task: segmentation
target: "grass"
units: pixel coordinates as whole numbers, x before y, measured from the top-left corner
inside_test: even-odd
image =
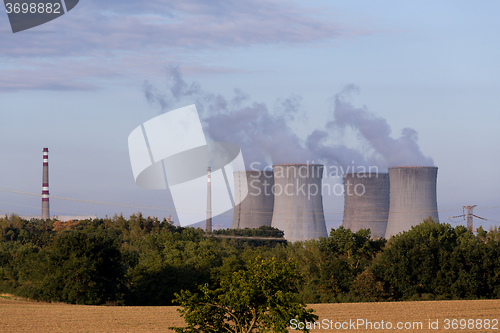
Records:
[[[0,298],[0,332],[38,332],[43,333],[56,332],[169,332],[168,326],[183,326],[183,320],[179,317],[175,307],[126,307],[88,306],[34,302],[17,299],[9,299],[7,294]],[[500,300],[466,300],[462,301],[432,301],[410,302],[370,303],[316,304],[310,306],[315,309],[320,321],[332,321],[333,324],[359,320],[368,321],[375,325],[383,320],[385,325],[389,320],[394,327],[399,322],[405,323],[422,322],[423,329],[404,329],[400,332],[429,332],[428,326],[429,322],[438,322],[440,330],[431,330],[438,332],[455,331],[451,329],[444,329],[445,319],[500,319]],[[496,330],[476,329],[456,330],[474,332],[491,332],[500,331],[498,324]],[[387,330],[365,329],[361,326],[357,332],[381,332]],[[346,330],[315,329],[310,332],[337,332]]]

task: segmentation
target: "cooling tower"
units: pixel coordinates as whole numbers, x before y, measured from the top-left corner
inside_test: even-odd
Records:
[[[401,232],[410,230],[412,226],[418,225],[429,216],[433,218],[435,222],[438,222],[437,197],[436,193],[437,171],[438,167],[407,166],[389,168],[390,188],[390,204],[388,220],[385,238],[388,238]]]
[[[236,205],[234,209],[232,227],[233,229],[256,228],[263,226],[271,226],[274,201],[274,196],[272,192],[272,188],[274,184],[273,171],[234,171],[235,191],[235,197],[239,202],[238,198],[244,197],[240,204]],[[242,190],[248,188],[248,193],[245,198]]]
[[[370,229],[372,238],[378,238],[385,237],[389,208],[390,199],[389,190],[389,173],[349,173],[344,175],[344,208],[343,227],[352,231],[356,232],[361,229]]]
[[[42,196],[41,219],[43,220],[47,220],[50,218],[49,203],[49,184],[48,161],[48,148],[43,148],[43,169],[42,192]]]
[[[273,192],[275,196],[274,201],[274,208],[271,226],[284,231],[284,237],[289,241],[300,241],[322,237],[328,237],[324,217],[322,198],[322,185],[323,165],[311,164],[279,164],[273,166],[274,176],[274,181]]]

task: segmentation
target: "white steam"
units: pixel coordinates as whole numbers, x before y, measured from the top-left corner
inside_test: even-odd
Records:
[[[349,85],[334,97],[333,113],[324,128],[314,129],[304,141],[291,129],[291,125],[297,117],[301,116],[300,110],[301,96],[294,95],[278,103],[274,110],[270,111],[265,103],[250,102],[250,97],[239,90],[235,90],[233,98],[228,99],[220,95],[204,92],[198,83],[186,83],[178,67],[169,67],[168,71],[166,89],[158,89],[148,82],[144,83],[144,93],[149,103],[160,108],[161,112],[166,112],[182,101],[185,104],[195,103],[199,111],[206,133],[212,141],[233,142],[241,147],[248,168],[252,162],[259,162],[262,166],[280,163],[303,163],[313,161],[331,166],[347,167],[352,165],[361,166],[377,166],[381,171],[387,167],[407,165],[424,166],[433,165],[433,160],[423,155],[417,143],[417,132],[411,128],[405,128],[399,138],[395,139],[390,136],[391,128],[385,119],[377,116],[364,108],[356,108],[347,101],[345,97],[348,93],[359,90],[355,85]],[[334,137],[348,127],[357,132],[369,144],[370,152],[364,152],[342,145],[332,144]]]

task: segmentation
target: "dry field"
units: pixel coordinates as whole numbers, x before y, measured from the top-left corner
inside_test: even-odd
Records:
[[[42,333],[59,332],[169,332],[168,327],[174,325],[182,325],[183,321],[179,317],[176,311],[176,307],[121,307],[87,306],[60,304],[50,304],[13,299],[6,299],[0,298],[0,332],[38,332]],[[342,331],[375,332],[388,331],[386,327],[388,320],[393,326],[390,331],[396,331],[397,322],[405,323],[422,322],[422,329],[402,329],[401,332],[426,332],[433,331],[450,332],[457,331],[480,332],[500,332],[499,324],[495,329],[478,328],[461,330],[459,322],[457,329],[445,329],[445,319],[500,319],[500,300],[484,300],[480,301],[436,301],[414,302],[374,303],[331,304],[318,304],[312,305],[320,319],[332,325],[334,329],[315,329],[311,332],[331,332]],[[349,321],[362,320],[369,321],[373,324],[373,329],[367,329],[363,326],[346,329],[335,329],[335,324],[340,325]],[[428,329],[429,319],[432,323],[439,319],[439,330],[432,330]],[[384,320],[384,328],[375,329]]]

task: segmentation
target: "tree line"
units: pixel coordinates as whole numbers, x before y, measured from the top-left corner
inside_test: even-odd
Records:
[[[257,259],[293,263],[294,275],[303,279],[292,292],[301,303],[313,303],[453,299],[500,298],[500,233],[495,228],[485,232],[481,227],[475,235],[463,226],[452,227],[448,224],[435,223],[430,219],[406,232],[388,239],[371,239],[370,230],[361,230],[355,233],[341,227],[331,230],[329,237],[302,242],[286,243],[280,230],[269,227],[241,230],[219,230],[208,236],[200,229],[176,227],[168,220],[141,216],[140,212],[127,218],[121,215],[110,218],[65,222],[53,221],[25,220],[15,215],[0,217],[0,291],[36,300],[99,305],[172,305],[177,295],[198,293],[202,290],[221,290],[236,272],[242,276]],[[222,235],[251,237],[209,237]],[[260,238],[275,237],[278,241]]]

